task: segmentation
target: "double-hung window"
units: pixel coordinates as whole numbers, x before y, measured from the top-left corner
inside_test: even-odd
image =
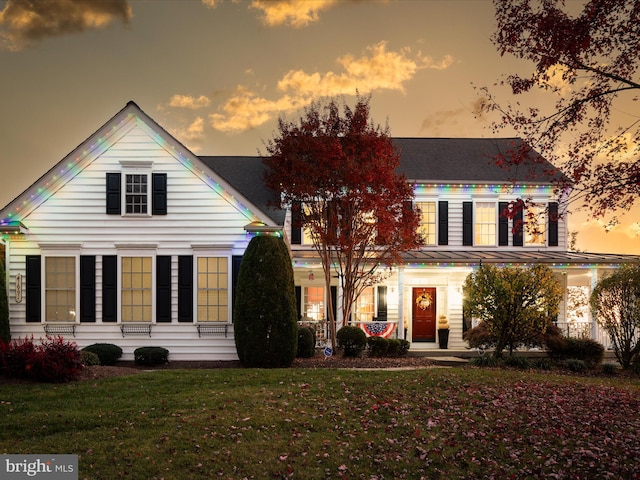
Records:
[[[495,202],[475,202],[474,241],[474,245],[483,246],[496,246],[497,215],[497,207]]]
[[[417,202],[416,205],[420,211],[420,219],[419,232],[422,236],[425,245],[436,245],[437,233],[437,226],[436,201],[428,201],[426,202]]]
[[[198,257],[197,262],[197,321],[202,322],[229,322],[229,261],[228,257]]]
[[[137,214],[144,215],[148,214],[149,197],[148,178],[148,174],[144,173],[139,173],[131,174],[127,173],[124,180],[125,186],[124,202],[125,208],[125,213],[129,215],[133,215]]]
[[[152,322],[153,318],[153,257],[123,256],[121,259],[121,322]]]
[[[373,319],[375,311],[374,300],[374,287],[368,287],[363,290],[356,301],[355,312],[355,318],[357,322],[371,322]]]
[[[66,256],[49,256],[45,258],[45,322],[75,322],[76,318],[76,307],[77,303],[76,294],[76,257]]]
[[[304,287],[303,296],[303,306],[302,311],[304,316],[317,321],[324,320],[325,316],[324,301],[324,287],[308,287]]]
[[[545,206],[541,203],[532,203],[526,207],[525,218],[525,224],[524,228],[525,232],[525,246],[544,246],[546,242],[546,223],[547,217],[545,213]]]

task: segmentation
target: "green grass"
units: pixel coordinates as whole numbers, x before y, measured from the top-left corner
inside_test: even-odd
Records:
[[[640,382],[636,380],[550,376],[528,372],[468,368],[403,371],[377,371],[281,369],[271,370],[233,369],[199,370],[167,370],[96,381],[61,385],[29,384],[0,385],[0,453],[64,453],[79,454],[80,478],[97,479],[297,478],[302,479],[366,479],[545,478],[554,473],[559,478],[637,478],[637,459],[640,454]]]

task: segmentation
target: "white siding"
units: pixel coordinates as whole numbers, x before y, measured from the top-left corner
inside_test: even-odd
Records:
[[[200,172],[193,173],[172,149],[155,138],[146,125],[129,123],[125,125],[127,131],[76,175],[21,220],[30,230],[25,237],[14,236],[10,242],[9,289],[12,337],[16,338],[33,334],[36,339],[44,336],[43,323],[26,323],[25,256],[42,254],[41,247],[69,244],[80,245],[79,254],[96,256],[96,323],[77,324],[75,337],[67,336],[81,347],[98,342],[114,343],[124,349],[124,359],[132,359],[135,348],[142,346],[160,346],[170,349],[170,359],[178,360],[213,359],[229,360],[237,358],[231,325],[227,336],[198,336],[195,324],[177,322],[177,255],[194,255],[193,247],[206,245],[226,256],[243,253],[249,239],[243,227],[255,219],[226,192],[219,193],[219,187]],[[116,248],[119,244],[134,247],[138,244],[152,247],[140,251],[141,255],[172,255],[172,323],[153,324],[151,337],[138,335],[122,337],[119,324],[102,322],[102,255],[115,255],[124,250]],[[167,215],[132,217],[106,214],[106,173],[122,171],[121,162],[142,161],[152,161],[152,172],[167,173]],[[15,303],[15,279],[18,272],[23,278],[23,301]]]

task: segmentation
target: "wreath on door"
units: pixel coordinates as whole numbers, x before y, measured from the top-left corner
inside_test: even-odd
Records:
[[[427,310],[431,305],[432,303],[432,296],[428,293],[424,292],[416,298],[416,303],[417,307],[423,310]]]

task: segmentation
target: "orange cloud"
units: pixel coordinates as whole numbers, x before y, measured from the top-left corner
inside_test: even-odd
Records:
[[[442,69],[452,64],[453,60],[449,55],[436,62],[429,57],[411,56],[410,50],[388,51],[385,41],[367,48],[365,54],[357,58],[352,55],[346,55],[336,60],[343,68],[343,72],[309,73],[302,70],[290,70],[278,81],[277,88],[282,94],[282,98],[271,100],[257,96],[251,91],[239,86],[237,93],[225,103],[222,109],[225,113],[217,113],[210,116],[212,127],[218,130],[228,132],[239,132],[262,125],[281,113],[301,108],[311,103],[315,99],[322,97],[355,94],[358,90],[362,95],[378,90],[387,90],[404,91],[404,84],[413,78],[420,69]]]
[[[17,51],[26,48],[47,38],[83,32],[87,30],[104,28],[118,20],[124,24],[128,24],[132,17],[132,10],[127,0],[57,0],[53,1],[7,0],[4,8],[0,13],[0,48]]]
[[[177,94],[172,96],[169,102],[170,107],[193,109],[199,109],[210,105],[210,100],[207,96],[202,95],[198,97]]]
[[[288,25],[297,28],[303,27],[319,20],[319,12],[329,8],[336,4],[336,0],[254,0],[250,7],[261,11],[263,15],[262,20],[266,25],[271,26]]]

